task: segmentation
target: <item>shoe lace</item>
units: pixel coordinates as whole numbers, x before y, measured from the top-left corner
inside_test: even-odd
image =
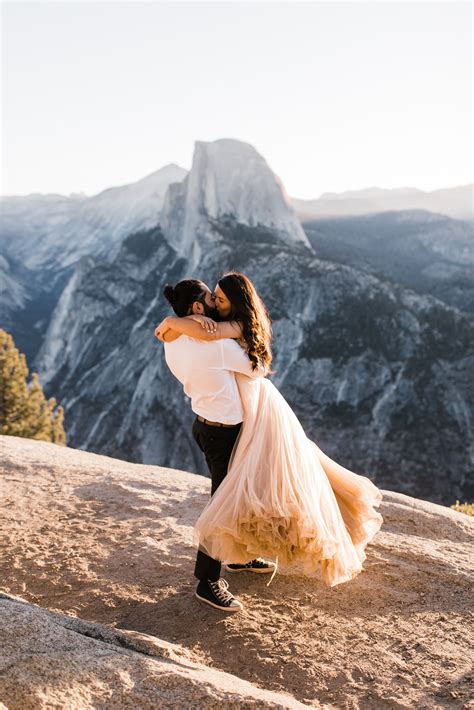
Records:
[[[267,564],[263,557],[259,557],[251,560],[243,565],[245,567],[250,568],[254,566],[258,566],[258,564],[263,565]]]
[[[214,582],[209,580],[209,584],[217,598],[223,602],[227,602],[232,600],[233,596],[228,590],[229,583],[225,579],[221,578]]]

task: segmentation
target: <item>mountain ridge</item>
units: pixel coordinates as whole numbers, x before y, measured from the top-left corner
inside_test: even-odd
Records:
[[[196,275],[213,287],[222,272],[233,268],[248,274],[264,299],[274,323],[275,381],[310,435],[346,465],[409,494],[428,495],[441,502],[451,495],[472,497],[474,487],[468,442],[474,427],[472,399],[467,379],[473,356],[469,340],[473,326],[469,314],[460,309],[470,305],[471,292],[463,277],[471,265],[455,263],[468,241],[469,224],[451,221],[429,212],[384,212],[365,234],[372,218],[306,222],[310,245],[279,179],[252,145],[225,138],[213,143],[198,141],[191,171],[179,182],[163,177],[163,208],[157,215],[158,201],[154,192],[156,173],[150,173],[143,210],[127,211],[131,202],[115,203],[121,191],[100,196],[105,222],[93,212],[77,231],[78,221],[67,215],[61,199],[54,206],[54,220],[70,226],[68,250],[59,253],[52,238],[50,267],[31,272],[6,258],[0,267],[11,286],[10,318],[3,321],[30,362],[46,379],[47,394],[63,400],[72,444],[134,460],[150,460],[203,472],[203,462],[186,433],[192,416],[187,402],[166,367],[153,333],[156,323],[170,311],[161,291],[163,284]],[[399,231],[378,234],[390,214]],[[46,249],[30,255],[32,263],[42,265]],[[41,206],[26,215],[33,222],[41,217]],[[409,266],[411,282],[398,273]],[[18,303],[28,295],[22,311]]]
[[[311,439],[354,471],[365,471],[375,482],[411,494],[431,496],[443,503],[448,495],[471,497],[473,483],[469,473],[468,433],[472,418],[467,380],[472,354],[468,344],[474,327],[468,316],[430,295],[419,294],[351,267],[322,260],[303,245],[278,243],[271,232],[240,225],[221,225],[213,247],[202,255],[197,274],[212,287],[225,265],[246,273],[256,285],[273,319],[275,384],[292,407]],[[55,315],[35,364],[46,387],[63,404],[73,445],[135,461],[158,461],[164,465],[205,473],[205,464],[188,435],[193,419],[189,404],[165,363],[162,347],[153,336],[154,327],[170,310],[160,290],[164,284],[196,275],[195,267],[171,248],[159,228],[150,233],[152,247],[143,254],[124,245],[115,262],[96,261],[83,271],[64,310],[60,303],[62,342],[55,347],[54,367],[46,358],[54,344]],[[74,326],[68,325],[74,313]]]

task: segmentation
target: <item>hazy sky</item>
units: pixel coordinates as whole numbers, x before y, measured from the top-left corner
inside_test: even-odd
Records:
[[[468,2],[221,2],[2,2],[2,194],[83,192],[89,195],[139,179],[171,162],[191,168],[194,140],[211,141],[229,136],[252,144],[282,180],[290,196],[316,199],[322,192],[364,188],[413,186],[428,190],[472,183],[472,5]]]

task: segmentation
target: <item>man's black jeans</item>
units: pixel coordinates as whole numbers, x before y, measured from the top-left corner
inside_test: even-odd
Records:
[[[199,447],[204,453],[211,476],[211,497],[225,477],[227,473],[230,456],[236,440],[242,426],[242,422],[232,427],[218,427],[199,421],[196,417],[192,430],[193,436]],[[221,569],[221,562],[212,558],[199,548],[197,555],[194,575],[199,579],[208,579],[215,581],[219,580]]]

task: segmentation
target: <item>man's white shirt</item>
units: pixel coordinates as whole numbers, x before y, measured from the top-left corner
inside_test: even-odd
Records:
[[[253,378],[264,376],[264,371],[262,367],[252,370],[252,364],[243,348],[233,339],[221,339],[213,341],[203,341],[183,335],[173,341],[164,343],[165,357],[168,366],[173,374],[183,385],[185,394],[191,399],[192,410],[206,419],[227,424],[237,424],[243,420],[243,411],[239,392],[234,373],[238,372]]]

